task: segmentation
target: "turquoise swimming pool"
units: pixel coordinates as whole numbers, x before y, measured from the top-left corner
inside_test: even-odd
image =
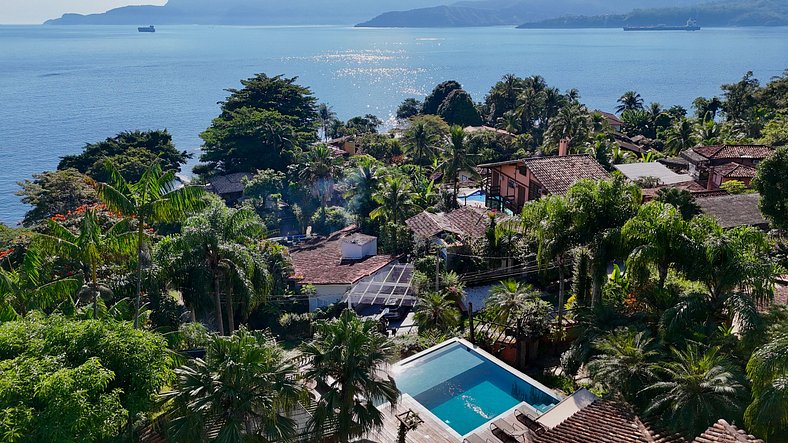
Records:
[[[496,417],[523,402],[544,413],[558,403],[559,399],[545,389],[538,387],[486,357],[461,341],[455,341],[394,367],[393,376],[401,392],[409,395],[457,433],[463,436]]]
[[[480,205],[486,204],[486,195],[483,190],[478,190],[470,194],[463,196],[459,196],[457,200],[461,204],[467,205],[470,202],[474,202]]]

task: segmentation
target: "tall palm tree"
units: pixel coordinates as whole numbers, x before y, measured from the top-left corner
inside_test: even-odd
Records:
[[[237,443],[253,441],[289,441],[297,435],[297,423],[287,414],[292,411],[299,401],[306,398],[306,391],[300,381],[297,368],[270,336],[241,329],[232,337],[211,336],[207,347],[205,360],[197,357],[176,370],[176,378],[172,389],[162,394],[160,400],[165,410],[162,416],[170,442],[206,442]],[[210,437],[207,430],[218,426],[218,435]]]
[[[559,326],[563,319],[565,295],[565,280],[568,275],[572,250],[576,244],[576,236],[573,227],[571,209],[568,201],[564,196],[550,195],[524,206],[521,216],[523,227],[528,236],[537,246],[537,263],[542,270],[549,268],[551,264],[555,265],[559,273],[558,314]]]
[[[745,410],[745,421],[749,429],[762,435],[770,441],[779,442],[782,435],[783,441],[788,435],[788,334],[777,334],[769,341],[753,353],[747,365],[747,374],[753,385],[752,403]]]
[[[553,118],[545,136],[548,139],[554,144],[558,144],[559,140],[564,139],[568,139],[570,144],[570,149],[575,146],[585,138],[589,131],[590,121],[590,115],[587,111],[584,106],[571,104],[562,108],[557,115]]]
[[[620,104],[616,108],[616,112],[620,114],[627,110],[642,110],[644,102],[640,94],[635,91],[627,91],[616,101]]]
[[[404,224],[405,220],[413,214],[418,208],[413,201],[413,194],[409,182],[401,176],[390,176],[383,184],[373,197],[375,201],[379,206],[370,213],[372,220],[382,216],[387,222],[398,224]]]
[[[420,334],[436,331],[443,332],[451,331],[459,325],[460,317],[460,313],[456,306],[455,300],[448,296],[448,294],[437,292],[428,292],[419,296],[418,302],[415,308],[414,319]]]
[[[436,154],[442,141],[443,133],[438,129],[439,124],[430,118],[435,116],[418,116],[411,119],[411,124],[405,132],[403,138],[405,151],[413,160],[415,164],[420,165],[430,164],[431,160]]]
[[[337,116],[331,107],[324,103],[319,104],[317,109],[318,115],[318,119],[322,133],[324,141],[328,140],[328,136],[330,131],[330,128],[333,122],[337,121]]]
[[[571,186],[567,194],[572,222],[578,243],[587,246],[591,253],[592,304],[600,303],[602,286],[606,278],[608,265],[615,256],[620,239],[620,230],[635,213],[642,200],[640,189],[635,185],[628,183],[620,176],[610,180],[581,180]]]
[[[670,127],[666,129],[664,135],[667,149],[670,154],[675,155],[680,152],[695,146],[695,132],[692,124],[687,118],[681,118],[683,119],[676,120]]]
[[[673,205],[654,201],[640,207],[636,216],[626,222],[622,230],[622,235],[633,249],[628,258],[627,269],[636,274],[640,271],[648,275],[648,265],[654,265],[658,270],[658,288],[663,288],[670,269],[683,257],[690,253],[690,246],[688,236],[689,226],[679,211]]]
[[[204,205],[202,198],[205,189],[195,186],[184,186],[179,188],[174,170],[163,172],[158,161],[153,161],[136,183],[128,183],[109,161],[106,165],[113,183],[94,183],[98,196],[110,210],[132,219],[136,222],[137,274],[135,301],[135,328],[139,326],[139,314],[141,298],[145,249],[147,245],[146,224],[177,221],[181,219],[191,212],[200,208]]]
[[[588,369],[595,381],[604,385],[609,392],[621,394],[626,400],[636,404],[639,393],[643,388],[656,380],[654,364],[659,355],[654,340],[646,335],[646,331],[637,331],[624,328],[620,328],[594,342],[594,348],[599,354],[589,362]]]
[[[495,313],[496,317],[504,324],[508,324],[519,316],[525,310],[525,305],[538,298],[538,294],[530,284],[517,281],[513,279],[508,279],[498,283],[490,289],[490,293],[485,302],[485,308]]]
[[[329,200],[331,199],[334,188],[335,178],[340,171],[342,160],[326,145],[321,144],[311,147],[304,155],[303,162],[304,166],[299,173],[299,177],[311,183],[313,192],[320,200],[322,208],[324,212]]]
[[[347,179],[349,187],[345,197],[348,201],[348,207],[356,216],[359,226],[365,220],[369,218],[370,212],[374,209],[375,205],[373,197],[378,188],[380,179],[379,168],[372,162],[362,162],[357,168],[350,173]]]
[[[300,348],[303,360],[307,363],[304,375],[307,379],[316,381],[328,390],[317,400],[316,409],[309,423],[314,432],[320,434],[331,424],[335,433],[335,438],[344,443],[382,425],[382,414],[375,405],[386,402],[396,404],[400,393],[392,377],[382,378],[380,372],[394,351],[393,344],[378,331],[378,323],[371,320],[362,320],[351,310],[344,310],[337,320],[316,322],[315,337],[311,342],[303,344]]]
[[[7,270],[0,266],[0,321],[10,321],[25,315],[31,310],[40,309],[47,309],[69,300],[71,295],[76,293],[81,284],[79,279],[68,276],[56,276],[52,279],[48,279],[47,267],[44,258],[40,252],[35,249],[29,249],[24,256],[21,266]]]
[[[685,350],[671,349],[673,360],[658,365],[656,370],[664,379],[645,388],[641,394],[652,397],[645,411],[647,415],[653,415],[661,418],[667,425],[689,437],[697,435],[718,419],[723,418],[732,421],[741,415],[742,409],[742,400],[746,394],[746,389],[732,369],[732,365],[720,354],[718,348],[702,349],[698,344],[689,344]]]
[[[466,143],[466,136],[463,128],[455,125],[451,127],[449,141],[443,151],[443,159],[438,167],[443,173],[443,175],[452,186],[452,201],[456,202],[459,192],[459,176],[462,171],[466,171],[474,176],[479,177],[475,171],[474,164],[471,159],[471,155],[468,151]]]
[[[134,244],[134,232],[130,230],[130,224],[128,218],[116,223],[104,232],[97,221],[95,209],[88,209],[85,213],[80,224],[78,233],[75,234],[53,220],[48,220],[49,233],[36,235],[34,247],[39,249],[44,253],[78,263],[82,271],[86,283],[80,291],[88,295],[92,301],[94,318],[98,312],[98,299],[101,294],[112,294],[110,289],[99,283],[98,272],[103,260],[110,254],[123,254],[132,253]]]
[[[721,135],[721,126],[714,119],[709,116],[702,119],[697,120],[695,124],[695,139],[705,145],[713,145],[718,143]]]
[[[162,270],[169,279],[185,289],[193,314],[203,299],[212,297],[217,327],[220,334],[225,334],[223,308],[226,307],[227,324],[230,334],[235,330],[236,308],[240,308],[241,318],[245,318],[253,309],[261,304],[270,292],[271,276],[264,256],[257,247],[257,243],[265,237],[266,227],[258,215],[250,208],[228,209],[221,201],[216,201],[200,214],[192,216],[185,221],[181,234],[164,239],[156,247],[154,255],[162,265]],[[222,293],[226,297],[223,305]]]

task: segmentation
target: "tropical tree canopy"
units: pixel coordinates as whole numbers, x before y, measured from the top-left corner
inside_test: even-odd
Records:
[[[309,424],[312,430],[319,435],[330,425],[335,431],[335,438],[344,443],[382,425],[382,412],[374,405],[386,402],[397,403],[399,392],[392,377],[382,378],[379,371],[386,363],[393,351],[393,345],[386,337],[378,332],[378,323],[371,320],[362,320],[352,310],[344,310],[337,320],[316,322],[314,340],[301,346],[302,357],[308,365],[304,372],[304,376],[325,386],[328,390],[317,402],[317,407]]]

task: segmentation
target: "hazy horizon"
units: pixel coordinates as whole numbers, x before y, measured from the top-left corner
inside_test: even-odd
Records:
[[[91,14],[96,13],[102,13],[114,8],[133,5],[164,5],[168,0],[3,0],[6,4],[0,17],[0,24],[10,25],[33,24],[41,24],[47,20],[57,18],[67,13]]]

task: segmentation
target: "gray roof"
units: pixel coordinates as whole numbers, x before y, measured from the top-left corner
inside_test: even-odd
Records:
[[[244,192],[244,187],[242,181],[243,177],[250,178],[254,175],[251,173],[234,173],[226,175],[215,176],[208,179],[208,190],[220,195]]]
[[[661,184],[668,185],[687,182],[694,180],[689,174],[678,174],[674,172],[661,163],[657,162],[650,162],[648,163],[634,163],[613,165],[614,167],[631,180],[636,180],[648,177],[653,177],[659,179]]]
[[[731,228],[741,226],[754,226],[758,227],[769,226],[767,222],[760,211],[759,206],[760,194],[754,193],[748,193],[744,194],[716,196],[697,198],[697,202],[700,206],[703,212],[715,218],[722,228]]]

